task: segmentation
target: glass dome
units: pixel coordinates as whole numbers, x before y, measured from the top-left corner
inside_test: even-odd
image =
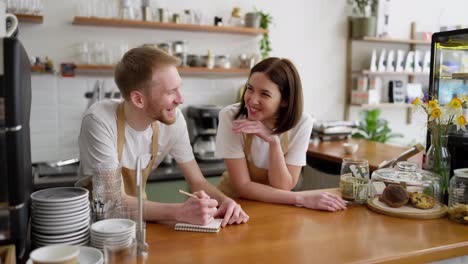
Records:
[[[440,189],[439,178],[437,174],[417,168],[417,164],[407,161],[401,161],[393,168],[385,168],[377,170],[372,173],[370,191],[370,196],[381,195],[386,186],[390,184],[396,184],[403,185],[409,193],[414,193],[414,192],[427,194],[433,197],[438,201],[440,201]]]

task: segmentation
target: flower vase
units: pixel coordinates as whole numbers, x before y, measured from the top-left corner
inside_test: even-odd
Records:
[[[436,197],[441,203],[448,204],[448,191],[450,171],[450,154],[447,147],[448,139],[448,135],[441,133],[440,129],[434,128],[430,130],[431,144],[426,154],[426,160],[425,169],[433,172],[440,176],[440,193],[438,198],[436,193]]]

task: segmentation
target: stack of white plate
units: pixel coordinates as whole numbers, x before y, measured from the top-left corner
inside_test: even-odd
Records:
[[[31,195],[32,203],[32,238],[33,246],[38,247],[56,244],[85,245],[89,242],[89,226],[90,220],[89,193],[86,189],[75,187],[61,187],[46,189],[35,192]]]
[[[136,228],[136,224],[134,221],[127,219],[106,219],[92,224],[91,229],[91,244],[92,246],[102,250],[103,248],[104,242],[106,239],[113,238],[117,239],[122,242],[122,246],[123,245],[127,244],[130,239],[135,237]]]

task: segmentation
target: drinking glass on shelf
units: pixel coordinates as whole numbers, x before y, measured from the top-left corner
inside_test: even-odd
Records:
[[[369,172],[369,168],[368,161],[364,159],[344,158],[341,165],[340,188],[343,198],[347,200],[354,201],[358,203],[366,203],[368,196]]]
[[[43,4],[42,0],[32,0],[32,11],[31,9],[32,14],[36,15],[40,15],[42,13],[43,9]]]
[[[89,51],[89,46],[88,42],[83,42],[78,44],[78,51],[79,59],[80,63],[85,64],[91,64],[90,52]]]

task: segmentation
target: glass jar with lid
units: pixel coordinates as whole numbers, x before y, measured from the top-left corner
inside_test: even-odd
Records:
[[[370,197],[379,196],[388,185],[395,184],[403,186],[409,194],[414,193],[421,193],[433,197],[435,201],[440,201],[441,197],[440,192],[440,181],[438,175],[432,172],[420,169],[418,169],[416,164],[408,161],[399,161],[395,167],[391,168],[385,168],[374,171],[372,174],[370,186]]]
[[[454,175],[451,179],[449,185],[449,207],[448,214],[450,219],[459,223],[468,224],[468,168],[464,168],[460,169],[454,169]]]

